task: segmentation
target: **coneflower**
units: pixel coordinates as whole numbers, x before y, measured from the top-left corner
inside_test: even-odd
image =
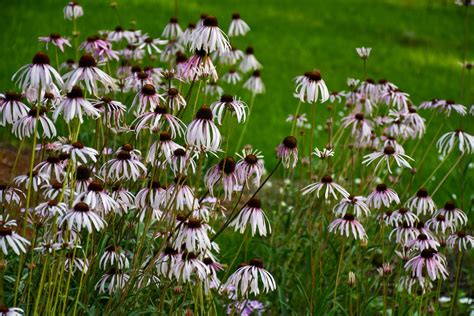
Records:
[[[244,102],[237,98],[231,95],[225,94],[221,96],[219,101],[212,103],[210,107],[213,112],[213,114],[217,119],[218,124],[222,125],[224,116],[227,111],[231,113],[228,115],[235,115],[238,123],[243,123],[246,119],[247,115],[246,110],[247,110],[247,106]]]
[[[328,228],[329,232],[336,233],[338,230],[340,235],[348,237],[351,235],[356,239],[362,240],[363,239],[367,239],[367,235],[364,228],[360,222],[356,218],[353,214],[347,213],[342,217],[336,219],[330,223]]]
[[[349,197],[350,194],[340,185],[334,182],[333,178],[329,175],[324,175],[319,182],[314,183],[307,186],[302,189],[302,194],[304,195],[309,194],[315,192],[318,198],[321,190],[324,190],[324,198],[327,199],[331,196],[335,199],[337,199],[336,193],[338,193],[344,197]]]
[[[235,11],[232,15],[232,20],[230,24],[228,32],[229,36],[244,36],[249,30],[250,32],[250,28],[246,22],[242,20],[240,14],[236,12]]]
[[[230,45],[227,37],[221,29],[219,28],[217,18],[213,16],[207,16],[204,20],[202,25],[197,26],[195,30],[191,33],[188,39],[190,48],[191,51],[198,50],[205,50],[208,54],[216,51],[220,53],[230,50]]]
[[[97,67],[97,64],[95,59],[92,55],[88,54],[84,54],[79,61],[79,66],[75,69],[67,73],[63,76],[65,80],[65,88],[69,91],[76,85],[83,82],[88,92],[94,95],[98,94],[98,83],[102,84],[106,92],[112,91],[116,90],[117,87],[114,79]]]
[[[385,160],[387,168],[390,174],[392,172],[390,167],[391,163],[390,159],[393,159],[399,167],[403,167],[411,169],[412,168],[407,159],[414,160],[414,159],[404,154],[396,152],[394,148],[390,146],[386,146],[382,151],[377,151],[373,153],[364,156],[363,164],[370,165],[373,161],[379,160],[375,167],[376,171]]]
[[[4,126],[7,124],[12,124],[19,119],[27,115],[30,109],[21,101],[22,97],[23,96],[19,93],[14,92],[9,90],[4,96],[0,96],[0,126]]]
[[[283,165],[287,168],[294,168],[296,165],[298,161],[298,157],[297,140],[294,136],[288,136],[284,138],[284,140],[279,145],[277,148],[277,155],[282,161]]]
[[[65,20],[74,20],[82,16],[83,16],[83,8],[79,5],[77,1],[70,1],[63,10]]]
[[[33,58],[32,63],[22,67],[13,75],[12,79],[21,87],[24,92],[31,88],[44,90],[48,92],[52,90],[57,90],[56,84],[60,86],[63,86],[63,81],[59,73],[51,66],[49,57],[44,52],[37,52]]]
[[[224,288],[235,287],[237,297],[246,297],[250,294],[258,295],[261,291],[267,293],[276,289],[276,283],[272,275],[268,271],[264,269],[263,260],[254,257],[249,264],[244,264],[235,271],[228,279],[223,286]],[[262,284],[263,288],[261,290],[259,284]]]
[[[87,203],[79,202],[74,205],[72,209],[63,216],[60,220],[60,225],[67,225],[69,230],[75,229],[80,232],[85,227],[90,234],[93,230],[100,231],[106,226],[106,222],[97,214],[91,209]]]
[[[296,84],[295,95],[302,102],[314,103],[319,100],[323,103],[329,99],[329,92],[327,86],[322,78],[321,74],[317,69],[312,71],[306,72],[303,76],[299,76],[294,79]]]
[[[250,45],[245,51],[245,55],[243,55],[242,60],[239,66],[239,69],[244,73],[261,69],[262,65],[259,63],[254,54],[254,48]]]
[[[261,203],[260,199],[253,197],[247,202],[245,206],[238,214],[235,219],[231,222],[229,226],[235,228],[235,231],[239,231],[242,235],[244,233],[246,228],[250,226],[252,235],[253,237],[257,231],[259,236],[265,236],[271,233],[271,227],[268,219],[261,207]]]
[[[194,119],[188,126],[186,132],[186,140],[189,145],[195,147],[196,150],[205,151],[218,151],[220,146],[221,140],[221,135],[219,130],[214,122],[214,116],[211,109],[208,106],[204,105],[197,112]]]
[[[42,42],[46,43],[46,49],[48,49],[48,44],[51,43],[55,46],[59,48],[61,52],[64,52],[64,46],[68,46],[71,47],[71,45],[68,39],[61,37],[61,35],[57,33],[53,33],[48,36],[44,37],[39,37],[39,41]]]

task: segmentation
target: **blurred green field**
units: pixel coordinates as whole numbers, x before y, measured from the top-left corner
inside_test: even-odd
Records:
[[[378,79],[387,78],[410,94],[415,104],[431,98],[460,99],[461,62],[463,46],[464,8],[457,7],[451,1],[397,0],[303,0],[296,2],[288,0],[192,1],[177,0],[178,4],[178,16],[183,26],[192,21],[196,21],[202,12],[218,16],[222,29],[227,30],[231,13],[237,10],[253,29],[246,38],[237,38],[236,46],[244,50],[247,45],[254,46],[256,56],[264,66],[262,76],[267,88],[266,94],[257,96],[247,135],[255,147],[261,149],[270,158],[276,145],[288,133],[290,126],[285,121],[287,115],[294,112],[297,102],[292,95],[294,87],[292,80],[297,75],[314,68],[320,69],[330,90],[344,90],[347,77],[363,77],[363,66],[355,51],[355,47],[365,46],[374,47],[368,63],[368,76]],[[70,35],[72,24],[63,20],[62,9],[66,2],[54,0],[26,0],[10,1],[2,0],[1,5],[3,17],[0,21],[0,37],[2,41],[0,48],[0,92],[14,87],[9,78],[19,67],[29,62],[36,51],[45,48],[36,38],[55,32]],[[175,1],[157,1],[131,0],[118,1],[120,24],[129,28],[131,21],[136,21],[136,27],[158,37],[170,16],[175,15]],[[119,22],[110,5],[110,1],[80,1],[86,15],[77,21],[82,39],[102,29],[113,29]],[[458,126],[458,119],[447,119],[439,117],[433,125],[444,124],[443,131],[449,131]],[[421,148],[428,146],[436,128],[431,128],[421,144]],[[473,59],[474,32],[470,32],[468,58]],[[324,124],[326,110],[322,105],[318,114],[318,123]],[[432,166],[437,163],[438,157],[431,155],[425,165]],[[474,14],[470,11],[469,29],[474,30]],[[473,103],[472,94],[460,102],[468,105]],[[317,138],[317,145],[324,145],[325,138]],[[2,141],[9,141],[8,133],[2,133]],[[68,50],[65,57],[72,57],[72,50]],[[467,124],[472,134],[472,124]],[[308,108],[303,107],[303,112],[309,112]],[[243,95],[244,99],[249,99],[249,95]]]

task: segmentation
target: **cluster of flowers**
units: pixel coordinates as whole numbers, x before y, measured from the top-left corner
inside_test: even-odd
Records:
[[[443,208],[438,208],[426,189],[422,186],[414,196],[404,201],[394,189],[389,188],[379,176],[385,170],[380,170],[381,164],[386,166],[387,175],[392,175],[392,164],[398,165],[397,173],[401,174],[403,168],[408,168],[414,175],[416,171],[409,162],[412,158],[406,154],[403,144],[409,139],[421,139],[426,132],[425,119],[418,114],[418,109],[440,112],[447,117],[453,112],[461,116],[467,115],[466,107],[451,100],[435,100],[423,102],[418,108],[410,101],[408,94],[400,90],[395,84],[383,79],[376,82],[370,78],[362,82],[351,78],[347,80],[348,92],[343,91],[330,93],[319,71],[315,70],[295,78],[296,90],[295,96],[302,103],[330,102],[334,106],[343,103],[345,108],[338,113],[341,117],[340,128],[333,139],[330,138],[327,146],[320,151],[317,147],[311,154],[322,160],[330,160],[336,155],[334,150],[345,128],[348,132],[349,151],[356,149],[359,153],[370,152],[356,157],[362,160],[361,165],[369,165],[375,162],[375,176],[366,178],[367,183],[380,182],[367,196],[361,196],[370,185],[355,187],[354,184],[361,184],[361,179],[352,178],[353,184],[341,175],[338,177],[331,173],[330,164],[321,170],[322,175],[318,181],[301,189],[303,195],[314,194],[328,205],[334,205],[333,212],[336,217],[328,226],[328,231],[367,242],[368,236],[362,222],[371,217],[373,211],[380,211],[376,218],[381,225],[391,227],[389,238],[394,239],[400,249],[396,252],[402,260],[406,261],[405,267],[410,274],[401,278],[401,286],[409,291],[416,288],[425,291],[432,288],[432,281],[441,278],[445,280],[448,274],[446,257],[439,251],[439,246],[446,245],[458,251],[463,251],[474,247],[474,238],[463,231],[468,219],[465,213],[451,201],[447,202]],[[440,154],[444,159],[457,148],[460,156],[472,154],[474,150],[474,137],[461,129],[441,135],[436,145]],[[295,114],[289,115],[287,121],[302,130],[308,128],[306,114],[298,114],[299,106]],[[365,61],[369,58],[371,48],[357,48],[357,53]],[[382,275],[386,275],[392,271],[391,263],[384,263],[378,272]],[[337,178],[351,186],[352,194],[340,184],[336,183]],[[392,183],[397,184],[400,178],[388,176]],[[332,121],[328,120],[328,128],[332,128]],[[335,171],[344,173],[345,169]]]
[[[183,32],[176,18],[171,18],[161,36],[165,39],[154,38],[138,30],[126,30],[120,26],[88,38],[76,48],[82,55],[78,61],[68,60],[55,69],[46,53],[37,52],[30,63],[21,68],[12,78],[22,90],[6,92],[0,99],[0,125],[12,127],[12,133],[20,139],[32,138],[34,148],[29,172],[0,187],[0,201],[3,212],[0,222],[0,243],[3,254],[10,259],[13,251],[17,256],[33,252],[43,255],[36,263],[51,264],[53,270],[75,277],[81,282],[92,266],[103,271],[95,286],[98,293],[116,294],[122,291],[154,285],[159,288],[163,278],[176,285],[197,284],[208,294],[233,292],[234,310],[263,309],[263,304],[247,300],[248,295],[276,290],[276,281],[264,267],[261,259],[253,259],[247,264],[243,264],[222,283],[217,275],[225,267],[217,261],[219,246],[214,240],[228,226],[244,234],[248,227],[253,235],[265,236],[272,231],[257,194],[263,184],[264,162],[261,152],[247,146],[233,159],[228,140],[225,148],[221,130],[226,121],[236,120],[240,124],[245,123],[249,110],[247,104],[234,95],[224,93],[218,79],[230,90],[250,74],[243,86],[254,95],[265,92],[260,76],[260,65],[251,46],[244,53],[231,45],[227,36],[220,28],[216,17],[204,15]],[[233,13],[228,36],[243,36],[250,30],[238,13]],[[62,51],[72,43],[55,33],[38,39]],[[75,20],[83,15],[82,7],[76,2],[70,2],[63,11],[67,20]],[[95,140],[87,145],[80,126],[91,126],[89,122],[95,122]],[[202,181],[200,177],[203,168],[223,153],[220,162],[209,168]],[[200,93],[215,102],[196,109]],[[46,285],[41,283],[14,289],[25,293]],[[145,61],[154,62],[157,54],[164,67],[141,66]],[[242,206],[241,199],[245,190],[254,194]],[[216,61],[228,70],[221,76],[217,75]],[[199,81],[193,109],[189,109],[193,90]],[[211,220],[223,226],[217,234],[211,225]],[[16,230],[17,221],[10,217],[22,220],[22,233]],[[190,110],[194,116],[188,124],[183,121]],[[34,241],[25,238],[29,229],[34,231]],[[147,153],[142,155],[139,145],[146,143]],[[224,205],[235,205],[231,213],[226,213]],[[19,269],[22,278],[24,260],[20,260]],[[123,145],[113,148],[108,145],[121,141]],[[90,245],[93,236],[99,236],[95,244]],[[185,54],[187,49],[193,54],[189,58]],[[60,136],[62,127],[68,135]],[[127,106],[128,95],[134,98]],[[186,96],[181,92],[188,87]]]

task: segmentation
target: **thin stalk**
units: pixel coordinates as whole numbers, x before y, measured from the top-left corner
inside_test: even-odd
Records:
[[[456,308],[458,292],[460,276],[462,267],[463,256],[464,254],[461,250],[458,255],[457,271],[455,280],[455,284],[453,298],[451,306],[449,316],[454,315],[455,308]]]
[[[236,150],[237,152],[240,149],[248,124],[253,109],[255,97],[257,95],[253,94],[252,95],[251,100],[250,102],[248,114],[247,118],[245,122],[237,143]]]

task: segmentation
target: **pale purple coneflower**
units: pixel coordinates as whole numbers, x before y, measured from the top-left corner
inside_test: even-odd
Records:
[[[364,95],[359,93],[358,92],[355,96],[355,106],[354,111],[357,112],[362,112],[367,114],[371,114],[373,110],[376,106],[376,104]]]
[[[77,256],[78,251],[76,249],[76,253],[75,255],[73,251],[71,248],[81,249],[80,248],[80,246],[75,247],[74,244],[72,246],[68,247],[68,251],[64,256],[64,261],[63,263],[64,267],[64,271],[69,272],[70,270],[73,275],[77,270],[84,274],[89,270],[89,260],[86,258],[83,259]]]
[[[218,81],[218,76],[217,71],[213,63],[211,58],[208,53],[204,50],[196,50],[194,54],[187,60],[183,73],[180,75],[185,78],[191,78],[193,81],[197,78],[206,77],[210,77],[214,81]]]
[[[172,136],[168,131],[163,131],[159,133],[159,140],[154,142],[151,146],[147,154],[146,161],[154,165],[160,157],[164,156],[168,161],[173,154],[175,150],[179,148],[184,150],[183,147],[172,140]]]
[[[139,61],[143,60],[143,59],[145,55],[145,51],[144,49],[140,49],[139,50],[138,45],[132,44],[128,44],[126,47],[119,51],[119,53],[122,57],[123,58],[127,60]]]
[[[186,133],[186,141],[189,145],[194,147],[198,150],[203,151],[210,151],[214,152],[219,150],[220,145],[221,141],[221,134],[214,122],[214,116],[211,109],[208,106],[204,105],[197,112],[193,121],[187,126]]]
[[[174,178],[174,184],[169,185],[166,191],[166,206],[173,205],[177,211],[181,211],[185,209],[190,210],[194,210],[199,207],[199,203],[191,187],[187,184],[187,180],[185,176],[180,174]]]
[[[422,214],[422,215],[431,214],[436,210],[436,206],[434,202],[427,192],[426,188],[421,188],[417,191],[416,195],[409,199],[406,203],[407,207],[414,211],[419,215]]]
[[[149,83],[144,83],[146,84],[142,85],[139,91],[134,98],[132,102],[131,108],[136,108],[136,114],[139,115],[144,113],[147,111],[152,111],[165,99],[161,95],[156,92],[155,86]]]
[[[296,127],[301,128],[303,128],[307,122],[308,120],[306,116],[306,112],[295,116],[294,114],[289,114],[286,120],[286,122],[292,122],[296,121]]]
[[[409,209],[402,207],[393,212],[393,215],[396,219],[399,225],[404,223],[408,223],[411,226],[415,226],[415,223],[417,223],[419,219],[417,215],[412,212]]]
[[[170,131],[172,139],[178,136],[184,135],[184,130],[185,124],[177,117],[168,112],[167,108],[165,106],[158,104],[153,110],[149,112],[145,112],[136,118],[136,120],[132,123],[137,139],[142,129],[147,129],[151,132],[159,131],[163,129],[166,123]]]
[[[129,268],[130,263],[126,255],[121,248],[115,245],[109,245],[105,250],[99,261],[99,267],[104,270],[108,267],[115,267],[119,269]]]
[[[177,260],[175,264],[172,268],[174,277],[180,282],[187,283],[191,281],[192,276],[196,276],[198,280],[202,281],[206,279],[209,273],[208,267],[198,258],[197,254],[193,252],[183,253],[181,257]]]
[[[14,229],[17,225],[15,220],[10,220],[6,217],[0,216],[0,247],[4,255],[8,255],[8,248],[11,248],[16,255],[20,255],[20,253],[26,253],[27,251],[26,247],[30,245],[29,241],[14,231]]]
[[[224,74],[221,78],[222,81],[229,84],[235,85],[242,80],[242,78],[241,76],[235,69],[231,68],[228,72]]]
[[[329,92],[327,87],[321,75],[320,71],[316,70],[306,72],[303,76],[299,76],[294,79],[296,84],[295,95],[302,102],[314,103],[319,100],[323,103],[329,99]]]
[[[252,236],[254,236],[258,231],[258,235],[263,236],[267,236],[267,234],[271,234],[271,227],[269,221],[262,208],[260,199],[253,197],[246,203],[244,208],[238,213],[235,219],[231,222],[229,226],[235,228],[235,231],[239,231],[242,235],[244,233],[247,227],[250,227]]]
[[[430,291],[433,287],[433,285],[431,281],[427,278],[423,277],[424,276],[419,277],[412,275],[407,275],[402,277],[400,281],[400,286],[404,289],[410,293],[415,293],[419,294],[421,289],[421,293],[424,294]]]
[[[399,222],[397,227],[396,227],[391,231],[389,235],[389,239],[391,240],[393,235],[395,235],[395,241],[401,245],[405,245],[407,241],[411,240],[416,238],[419,232],[418,231],[414,226],[406,222],[401,223]]]
[[[160,56],[160,61],[163,62],[168,63],[172,61],[176,54],[180,53],[180,52],[184,51],[184,47],[183,46],[178,40],[174,39],[170,39],[163,49],[163,50]]]
[[[382,277],[389,277],[392,273],[393,269],[391,264],[389,263],[383,263],[381,267],[377,268],[377,270],[378,274]]]
[[[223,31],[219,28],[217,18],[213,16],[207,16],[204,20],[202,25],[197,26],[195,30],[191,33],[188,39],[189,45],[191,51],[198,50],[205,50],[208,54],[216,51],[220,53],[225,52],[230,50],[230,44],[227,37]]]
[[[398,110],[405,110],[408,108],[408,104],[412,102],[409,101],[409,95],[399,89],[394,89],[396,90],[391,90],[387,92],[381,96],[387,104],[391,104],[397,107]]]
[[[470,235],[469,235],[464,231],[462,230],[450,235],[447,240],[447,244],[450,248],[459,250],[460,251],[468,250],[474,247],[474,237]]]
[[[236,171],[239,177],[241,183],[248,185],[248,181],[253,177],[253,183],[255,186],[259,186],[264,172],[264,157],[262,153],[258,150],[244,149],[241,154],[236,154],[240,159],[236,165]]]
[[[387,210],[379,215],[379,217],[386,225],[395,227],[398,223],[397,217],[395,213],[393,211],[389,210]]]
[[[210,81],[202,89],[205,95],[212,96],[220,96],[224,94],[224,89],[214,81]]]
[[[377,140],[373,142],[374,148],[378,148],[381,144],[383,149],[384,148],[388,146],[390,146],[394,148],[396,152],[403,154],[405,153],[405,150],[402,145],[398,143],[395,137],[389,135],[383,134],[380,137],[380,139],[375,139]],[[374,145],[379,145],[377,146]]]
[[[244,73],[250,72],[251,71],[260,70],[263,66],[259,63],[254,54],[254,47],[250,46],[246,48],[245,55],[243,55],[242,60],[239,65],[239,69]]]
[[[12,80],[15,80],[16,84],[20,86],[23,91],[27,91],[29,88],[40,89],[48,92],[55,88],[57,90],[56,84],[63,86],[63,81],[59,73],[51,66],[49,57],[44,52],[37,52],[33,58],[32,63],[23,66],[13,75]]]
[[[88,100],[84,98],[84,94],[82,90],[79,86],[73,86],[66,96],[55,109],[52,117],[56,122],[60,114],[64,114],[62,116],[66,123],[70,123],[73,119],[77,118],[80,123],[83,123],[83,113],[95,119],[96,119],[100,116],[100,112],[95,108],[92,105]]]
[[[189,172],[194,173],[196,169],[196,164],[195,160],[196,154],[189,150],[180,146],[175,149],[167,160],[170,166],[170,167],[176,177],[179,173],[180,174],[188,175]]]
[[[100,172],[104,178],[110,178],[114,180],[131,180],[136,181],[141,175],[145,174],[147,170],[145,165],[137,159],[133,159],[131,153],[124,150],[122,150],[117,153],[116,157],[110,160],[105,164],[104,164],[100,170]]]
[[[83,228],[87,228],[87,230],[90,234],[94,230],[99,231],[103,229],[107,224],[101,217],[92,210],[88,204],[83,202],[79,202],[74,205],[72,209],[63,216],[58,221],[61,226],[66,225],[69,230],[75,229],[80,232]]]
[[[412,168],[407,159],[414,160],[414,159],[402,153],[396,152],[394,148],[390,146],[386,146],[382,151],[377,151],[373,153],[364,156],[363,164],[370,165],[373,161],[379,160],[375,166],[375,170],[377,170],[381,164],[385,161],[389,173],[392,173],[390,166],[391,164],[390,157],[394,160],[399,167],[403,167],[411,169]]]
[[[438,99],[434,98],[434,99],[427,101],[422,102],[419,107],[419,109],[433,109],[438,107],[440,102],[445,102],[445,101]]]
[[[33,170],[31,176],[31,186],[34,192],[38,192],[40,187],[45,184],[49,182],[49,175],[46,173],[41,173],[37,171]],[[23,175],[18,176],[13,179],[13,183],[17,186],[23,186],[28,190],[30,187],[30,174],[28,173]]]
[[[88,185],[92,182],[91,175],[92,177],[92,171],[87,166],[83,165],[79,165],[76,169],[76,174],[75,189],[77,193],[83,192],[87,190]]]
[[[293,136],[288,136],[278,145],[277,150],[277,157],[282,160],[283,165],[287,168],[294,168],[298,162],[298,158],[297,139]]]
[[[367,78],[367,79],[361,82],[358,91],[363,93],[366,97],[372,100],[378,100],[379,96],[379,90],[374,80],[370,78]],[[354,86],[355,81],[351,81],[351,85],[349,85],[349,81],[348,84],[349,86]],[[389,97],[386,103],[390,102],[390,98]]]
[[[461,227],[467,224],[468,218],[466,214],[460,209],[456,207],[455,203],[453,201],[449,201],[444,205],[445,206],[436,212],[435,216],[439,215],[443,215],[446,219],[448,221],[454,226],[457,227]]]
[[[212,103],[210,107],[214,115],[217,119],[218,124],[222,125],[224,117],[226,112],[230,112],[230,115],[235,115],[238,123],[243,123],[246,119],[247,115],[246,110],[247,110],[247,106],[244,102],[237,98],[231,95],[225,94],[220,97],[220,100]]]
[[[342,119],[342,125],[346,128],[352,126],[352,134],[356,139],[360,139],[368,141],[370,139],[373,125],[368,119],[366,119],[364,113],[355,113],[357,114],[352,114]]]
[[[384,133],[392,137],[399,137],[403,139],[412,138],[416,138],[418,133],[408,124],[402,112],[397,112],[389,109],[389,117],[387,122],[388,126],[384,129]]]
[[[54,180],[61,181],[65,176],[65,165],[61,159],[56,155],[49,155],[47,159],[41,162],[32,169],[40,174],[45,174],[49,176],[49,179]]]
[[[169,22],[165,27],[162,33],[162,37],[169,39],[175,39],[179,37],[180,37],[183,32],[180,26],[176,17],[171,17]]]
[[[244,83],[243,88],[244,88],[252,92],[253,95],[262,94],[265,92],[265,86],[261,78],[261,74],[260,70],[255,70],[247,81]]]
[[[48,49],[48,44],[51,43],[55,46],[59,48],[61,52],[64,52],[64,46],[68,46],[71,47],[71,45],[68,39],[66,38],[61,37],[61,35],[57,33],[53,33],[48,36],[44,37],[40,37],[38,38],[40,42],[42,42],[46,43],[46,49]]]
[[[361,48],[356,48],[356,51],[360,58],[367,60],[369,58],[372,48],[368,47],[359,47]]]
[[[351,195],[347,197],[342,197],[341,201],[335,206],[333,210],[335,214],[339,216],[343,216],[347,213],[353,214],[357,217],[362,217],[363,215],[367,216],[371,213],[368,207],[365,203],[365,198],[361,196],[353,196]]]
[[[107,45],[103,46],[99,46],[98,48],[93,54],[100,64],[105,63],[112,60],[119,61],[120,57],[119,54],[121,54],[117,51],[112,49],[112,43],[105,41]]]
[[[38,215],[44,218],[55,218],[53,217],[58,216],[60,217],[67,212],[68,209],[67,204],[53,199],[54,200],[49,200],[45,202],[40,203],[35,207],[34,212]]]
[[[336,219],[330,223],[328,228],[329,232],[334,233],[338,230],[340,235],[348,237],[351,235],[356,239],[362,240],[363,239],[367,239],[367,235],[364,228],[360,222],[356,218],[353,214],[347,213],[342,217]]]
[[[63,189],[63,183],[58,181],[50,181],[52,182],[46,184],[41,187],[42,191],[42,195],[47,199],[50,200],[54,200],[58,199],[59,196],[63,195],[63,200],[67,201],[68,196],[69,197],[71,190],[66,186],[65,185]]]
[[[176,233],[173,246],[177,249],[184,249],[188,252],[194,252],[198,253],[204,250],[211,248],[211,242],[209,238],[208,233],[211,229],[208,224],[198,219],[190,218],[181,225]]]
[[[194,31],[196,28],[196,24],[194,23],[188,23],[187,27],[186,28],[178,39],[178,40],[182,45],[186,46],[189,44],[189,40],[191,35]]]
[[[169,107],[171,109],[174,111],[178,111],[186,107],[187,104],[185,99],[180,93],[178,89],[174,88],[169,88],[165,93],[163,96]]]
[[[119,207],[118,208],[114,210],[116,214],[121,215],[128,212],[128,210],[134,207],[135,196],[128,189],[123,187],[119,184],[117,184],[112,187],[111,194],[112,199],[113,199],[117,202]]]
[[[130,278],[130,276],[120,269],[111,268],[102,276],[95,286],[95,288],[99,294],[103,293],[107,293],[110,295],[119,291],[124,288],[127,284]]]
[[[381,101],[381,96],[388,91],[393,91],[399,88],[396,85],[389,81],[385,79],[379,79],[376,85],[378,91],[377,96],[376,102],[383,101],[382,99]]]
[[[438,102],[437,107],[441,112],[443,112],[449,117],[451,113],[451,111],[453,111],[462,116],[466,115],[467,111],[465,106],[457,103],[453,100],[444,100],[446,101],[442,101]]]
[[[400,200],[397,193],[393,190],[389,188],[384,184],[377,184],[376,189],[369,194],[366,201],[368,206],[373,208],[380,209],[382,205],[388,208],[391,203],[399,204]]]
[[[136,195],[134,204],[137,208],[141,209],[145,209],[150,207],[157,209],[166,203],[166,196],[167,194],[165,188],[163,188],[159,181],[154,181],[150,180],[146,186],[139,191]]]
[[[417,237],[413,239],[406,242],[406,247],[417,249],[417,250],[422,251],[426,249],[432,249],[437,250],[439,246],[440,248],[440,243],[433,237],[423,233],[419,233]]]
[[[225,288],[234,287],[236,292],[237,297],[246,297],[250,294],[258,295],[262,292],[267,293],[276,289],[276,283],[272,275],[268,271],[264,269],[263,261],[257,258],[253,258],[248,265],[246,264],[241,265],[228,279],[223,286]],[[259,284],[262,284],[263,288],[260,291]]]
[[[312,154],[322,160],[329,158],[334,156],[335,153],[333,149],[329,147],[325,147],[321,150],[320,151],[317,147],[313,150]]]
[[[221,264],[215,261],[213,258],[209,257],[204,257],[203,262],[208,268],[209,272],[208,279],[207,277],[204,281],[204,285],[205,293],[207,293],[212,289],[216,289],[220,288],[221,283],[217,276],[217,272],[220,271],[224,270],[224,266]]]
[[[79,5],[77,1],[71,1],[63,8],[64,18],[67,20],[74,20],[82,16],[83,16],[83,8]]]
[[[413,106],[409,106],[407,110],[402,113],[405,117],[405,124],[406,124],[417,133],[419,139],[422,137],[426,130],[425,121],[425,119],[420,116],[417,112],[417,109]]]
[[[125,119],[126,110],[126,106],[119,101],[112,100],[112,98],[106,96],[92,103],[92,106],[100,112],[103,122],[106,126],[111,127],[115,126],[119,127]]]
[[[324,198],[327,200],[331,195],[335,199],[337,199],[337,193],[344,197],[349,197],[350,195],[342,186],[334,182],[333,178],[329,175],[324,175],[320,181],[309,185],[305,187],[301,190],[303,195],[309,194],[315,192],[317,197],[319,198],[320,191],[324,189]]]
[[[214,196],[214,187],[219,181],[222,183],[224,191],[224,200],[231,200],[232,194],[235,190],[235,187],[240,184],[239,174],[236,170],[236,163],[233,157],[224,157],[220,162],[212,167],[206,172],[204,181],[211,195]]]
[[[14,187],[11,187],[5,184],[0,184],[0,204],[6,205],[15,204],[20,204],[21,200],[21,199],[25,197],[25,195],[22,190],[19,189]]]
[[[86,164],[90,161],[95,163],[99,154],[97,150],[91,147],[84,146],[81,142],[77,141],[70,144],[65,144],[61,146],[60,150],[65,153],[69,154],[71,158],[75,165],[78,163],[82,163]]]
[[[113,211],[119,207],[118,203],[110,196],[99,181],[95,180],[90,183],[89,184],[86,191],[79,193],[75,198],[74,204],[78,204],[79,202],[83,202],[100,214],[104,216]]]
[[[170,279],[173,274],[173,268],[178,260],[179,260],[181,255],[177,250],[172,247],[168,245],[164,249],[158,256],[154,263],[157,271],[157,275],[166,277]]]
[[[128,42],[133,42],[135,38],[134,33],[130,31],[126,30],[122,27],[121,26],[117,26],[113,31],[109,32],[107,36],[107,40],[111,42],[119,42],[124,39]]]
[[[232,15],[232,20],[230,24],[228,32],[229,36],[244,36],[249,30],[250,32],[250,28],[246,22],[242,20],[240,14],[236,12],[235,11]]]
[[[438,149],[439,153],[445,156],[451,152],[455,146],[456,142],[458,142],[458,149],[463,155],[465,152],[469,154],[474,152],[474,137],[461,129],[457,129],[453,132],[449,132],[445,134],[437,141],[436,145]]]
[[[213,54],[218,55],[219,61],[220,64],[225,65],[233,66],[234,65],[240,60],[244,57],[244,53],[240,50],[233,46],[232,46],[230,50],[229,51],[218,54],[216,52]],[[261,66],[258,68],[257,69],[261,68]]]
[[[98,95],[98,87],[97,83],[102,84],[106,92],[116,90],[116,85],[115,80],[106,73],[97,67],[96,59],[91,55],[89,54],[85,54],[79,59],[79,67],[67,73],[63,76],[65,83],[64,85],[66,89],[70,91],[74,86],[82,82],[84,83],[88,92],[94,95]]]
[[[445,234],[449,232],[454,232],[456,228],[455,227],[450,221],[448,221],[444,215],[439,214],[427,220],[426,224],[429,229],[433,230],[438,234]]]
[[[24,310],[18,307],[9,307],[3,304],[1,305],[0,306],[0,316],[22,316],[25,314]]]
[[[404,266],[406,270],[411,271],[411,275],[419,278],[423,277],[425,272],[426,272],[429,277],[433,281],[440,278],[446,279],[448,275],[446,268],[447,263],[445,257],[437,251],[433,249],[428,248],[421,251],[421,253],[408,261]]]
[[[96,54],[97,51],[101,51],[106,50],[109,48],[109,43],[98,36],[96,35],[94,36],[87,37],[85,41],[80,44],[79,49],[79,50],[84,51],[91,54]],[[76,66],[74,69],[77,68]]]
[[[21,93],[12,92],[14,91],[10,91],[5,93],[5,95],[0,95],[0,126],[4,126],[7,124],[12,124],[19,119],[27,115],[30,109],[21,101],[22,97]]]

